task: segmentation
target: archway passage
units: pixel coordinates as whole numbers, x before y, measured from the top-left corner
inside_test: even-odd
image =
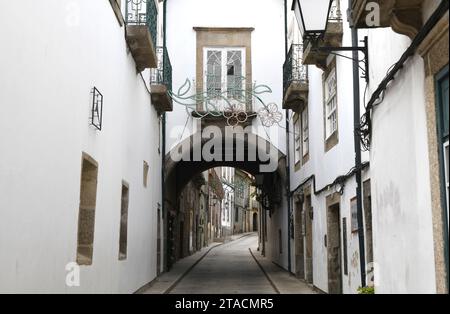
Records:
[[[165,193],[164,214],[166,227],[164,236],[166,247],[164,260],[166,269],[170,269],[174,262],[204,247],[211,238],[215,240],[240,232],[258,231],[258,214],[254,215],[254,210],[250,205],[247,211],[244,207],[235,206],[231,207],[230,221],[225,228],[221,226],[218,232],[216,222],[214,230],[213,221],[224,218],[217,216],[213,209],[213,200],[216,196],[211,193],[209,184],[203,181],[210,179],[212,169],[235,169],[248,175],[252,181],[251,185],[258,190],[261,203],[261,210],[265,211],[275,207],[281,207],[281,200],[285,187],[285,155],[263,138],[253,134],[245,134],[244,136],[222,137],[220,145],[208,146],[208,140],[202,140],[193,135],[172,149],[166,157],[165,172]],[[215,156],[214,161],[204,155],[205,151],[211,153]],[[219,202],[225,206],[228,201],[220,198]],[[243,219],[249,222],[241,224]],[[191,192],[184,192],[187,188]],[[227,197],[226,190],[223,197]]]

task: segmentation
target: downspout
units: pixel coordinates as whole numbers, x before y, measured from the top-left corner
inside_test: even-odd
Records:
[[[166,248],[165,247],[166,255],[166,261],[164,261],[167,269],[168,269],[169,265],[168,261],[170,260],[169,254],[168,235],[168,222],[169,216],[166,210],[166,204],[165,199],[166,195],[165,190],[165,167],[166,145],[166,114],[164,111],[161,118],[161,136],[162,140],[161,157],[162,161],[161,168],[161,185],[162,207],[162,217],[164,217],[165,225],[165,230],[164,232],[166,236],[166,242],[165,240]],[[166,15],[167,7],[167,0],[164,0],[163,7],[163,49],[166,50],[166,28],[167,24],[166,21],[167,13]]]
[[[357,187],[356,186],[357,208],[358,234],[359,240],[360,265],[361,279],[361,287],[366,287],[366,270],[365,247],[365,235],[363,215],[362,194],[362,172],[361,143],[359,133],[361,112],[360,114],[360,86],[359,63],[359,52],[355,50],[353,53],[353,80],[354,120],[354,136],[355,158],[355,176]],[[356,48],[359,44],[358,35],[358,31],[352,20],[351,22],[352,46]],[[352,0],[349,0],[349,13],[352,7]]]
[[[290,140],[289,131],[290,127],[289,122],[289,110],[285,110],[286,116],[285,120],[286,126],[286,193],[288,217],[287,221],[288,255],[288,270],[290,273],[292,269],[291,260],[291,209],[292,209],[291,205],[290,169],[290,156],[289,152],[290,146]],[[288,8],[287,4],[287,0],[284,0],[284,15],[285,47],[285,60],[287,59],[288,53],[288,35],[287,8]]]

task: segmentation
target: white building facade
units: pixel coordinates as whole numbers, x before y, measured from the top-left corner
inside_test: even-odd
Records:
[[[356,181],[351,172],[355,167],[353,127],[353,98],[352,79],[352,62],[345,58],[330,54],[324,57],[321,64],[301,64],[309,62],[303,54],[304,46],[294,12],[288,10],[288,43],[291,53],[287,59],[293,58],[292,70],[299,72],[284,84],[299,84],[307,89],[300,94],[306,101],[295,105],[290,112],[290,159],[293,220],[292,245],[292,271],[300,278],[305,280],[324,292],[331,293],[355,293],[361,284],[358,234],[354,219],[356,204]],[[351,46],[351,31],[345,17],[347,1],[336,1],[331,23],[339,25],[338,40],[342,46]],[[368,166],[363,172],[364,182],[370,182]],[[290,90],[285,91],[285,106],[288,101]],[[337,178],[348,175],[342,182],[337,183]],[[367,153],[363,157],[363,162],[367,162],[369,157]],[[347,57],[352,56],[346,52]]]
[[[369,151],[362,154],[362,194],[365,266],[368,285],[374,286],[376,293],[448,293],[448,108],[448,1],[411,1],[403,6],[391,0],[375,6],[365,1],[352,1],[347,20],[348,1],[334,1],[323,45],[329,47],[352,47],[350,22],[359,29],[359,40],[367,36],[369,62],[368,83],[361,79],[361,125],[358,130],[361,134],[363,148]],[[285,107],[292,109],[290,129],[291,188],[293,192],[293,253],[295,273],[321,290],[330,293],[356,293],[361,285],[361,271],[358,226],[355,209],[356,186],[355,177],[352,66],[351,53],[341,52],[337,55],[313,52],[302,39],[293,12],[288,14],[288,41],[294,52],[288,55],[289,67],[297,71],[297,76],[287,76],[288,84],[285,88]],[[302,44],[299,56],[295,54],[295,44]],[[341,20],[336,17],[336,7],[340,9]],[[293,54],[298,63],[290,61]]]

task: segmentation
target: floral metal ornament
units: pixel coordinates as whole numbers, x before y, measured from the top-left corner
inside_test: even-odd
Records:
[[[223,82],[210,83],[210,86],[205,91],[199,92],[192,91],[196,85],[194,80],[186,79],[185,83],[180,87],[176,93],[171,90],[167,92],[174,102],[185,107],[187,112],[199,119],[208,117],[225,118],[229,126],[235,126],[246,123],[250,118],[258,116],[263,126],[268,127],[278,124],[282,121],[282,114],[275,103],[266,104],[261,97],[265,94],[273,93],[270,87],[266,85],[258,85],[255,83],[249,86],[245,81],[245,77],[237,77],[232,80],[236,83],[230,85]],[[255,102],[260,104],[263,107],[257,112],[253,112],[253,105]],[[213,78],[208,80],[211,82]]]
[[[282,115],[280,111],[279,112],[278,107],[275,103],[271,103],[266,106],[263,107],[258,113],[259,116],[261,120],[261,123],[266,127],[271,127],[275,124],[281,123],[282,119]]]

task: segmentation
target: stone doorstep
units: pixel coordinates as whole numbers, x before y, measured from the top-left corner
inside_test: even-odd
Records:
[[[229,240],[222,243],[217,243],[215,242],[197,252],[190,256],[184,258],[176,262],[173,267],[170,271],[162,274],[158,277],[156,277],[153,281],[136,291],[135,294],[166,294],[174,286],[199,262],[212,250],[217,247],[224,245],[255,233],[244,233],[246,234],[237,235],[229,237]]]

